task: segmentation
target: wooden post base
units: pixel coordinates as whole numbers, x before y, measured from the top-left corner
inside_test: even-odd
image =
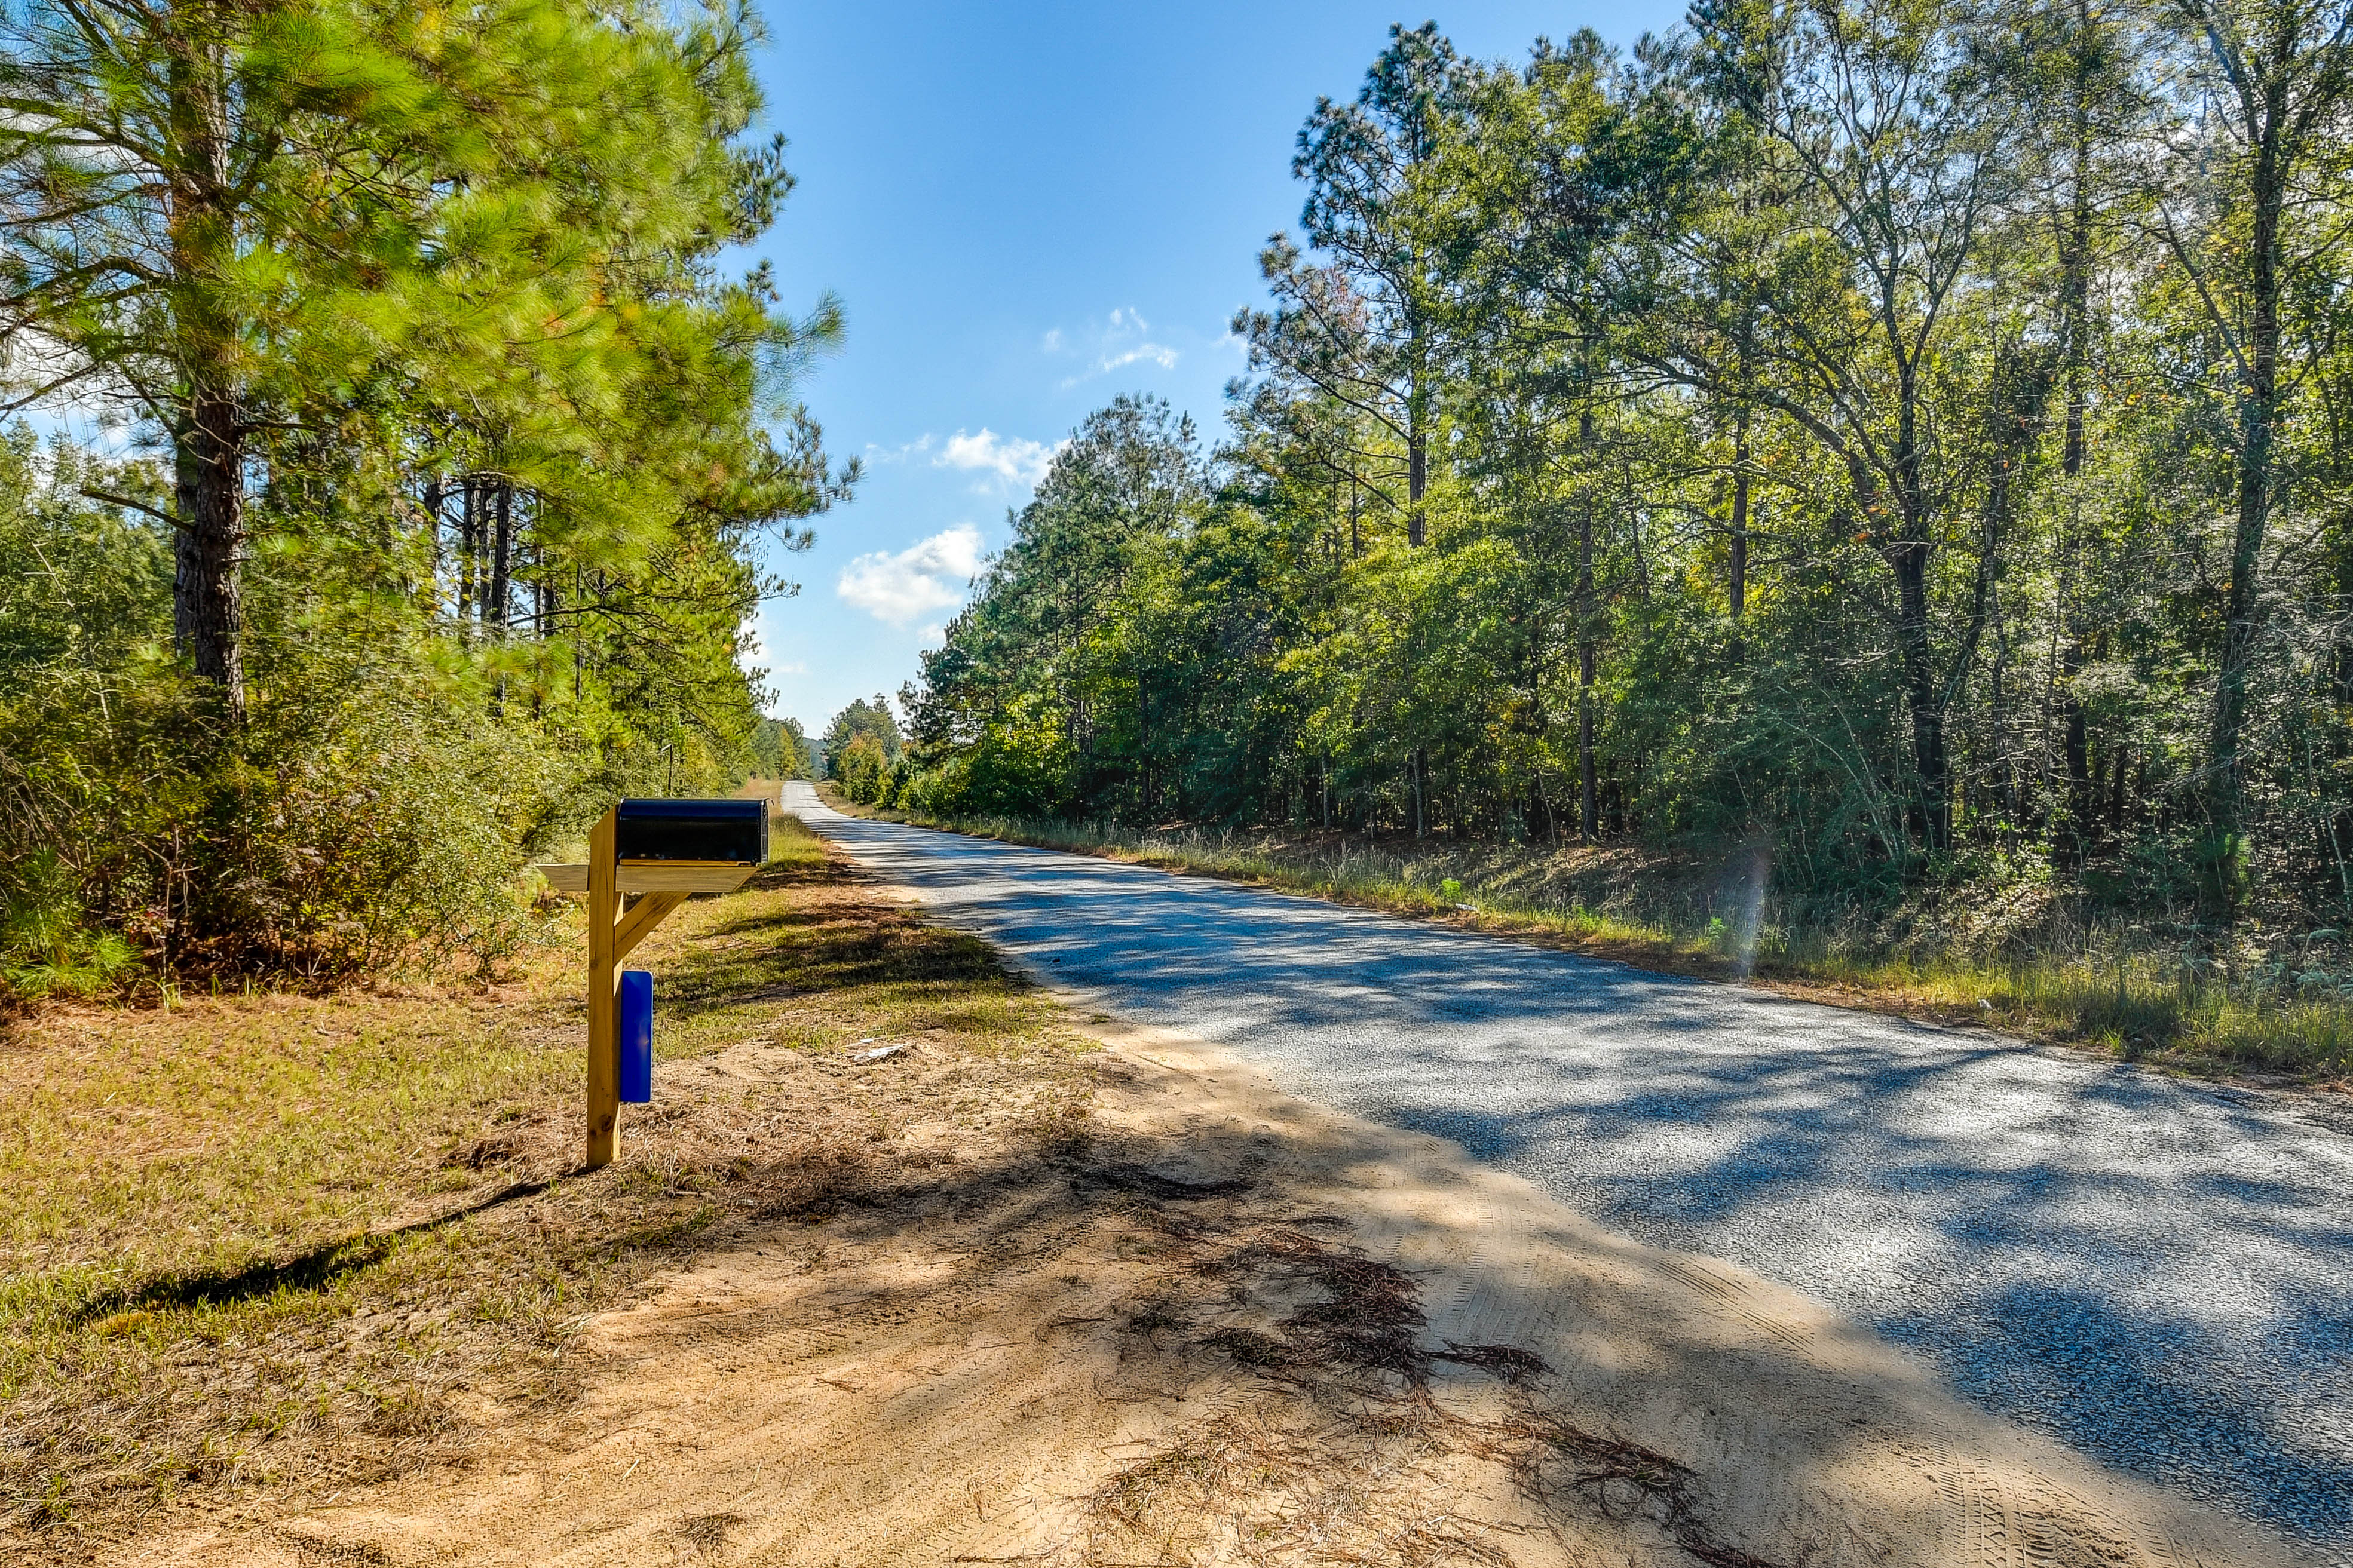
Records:
[[[617,927],[621,916],[616,850],[617,812],[609,808],[591,832],[588,868],[587,1059],[586,1076],[586,1168],[597,1169],[617,1158],[619,1147],[617,1009]]]

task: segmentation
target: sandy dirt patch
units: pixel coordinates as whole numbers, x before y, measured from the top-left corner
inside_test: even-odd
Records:
[[[1019,1138],[917,1119],[897,1134],[892,1159],[844,1169],[582,1327],[582,1396],[561,1415],[470,1408],[477,1435],[461,1458],[266,1519],[185,1520],[109,1552],[120,1564],[512,1563],[1169,1563],[2255,1564],[2301,1561],[2276,1539],[2108,1473],[1960,1405],[1878,1340],[1725,1263],[1652,1249],[1600,1231],[1521,1182],[1475,1167],[1441,1141],[1372,1126],[1281,1095],[1231,1057],[1180,1036],[1103,1026],[1091,1107]],[[684,1067],[719,1089],[783,1092],[839,1067],[752,1041]],[[870,1074],[935,1071],[921,1041]]]

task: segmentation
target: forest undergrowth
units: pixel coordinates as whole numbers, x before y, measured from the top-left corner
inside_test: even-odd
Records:
[[[1005,816],[936,816],[856,805],[828,791],[841,808],[960,833],[1247,882],[1557,945],[1667,973],[1757,982],[1850,1005],[2069,1043],[2146,1064],[2202,1074],[2267,1076],[2340,1089],[2353,1081],[2353,993],[2342,933],[2327,930],[2284,935],[2248,927],[2220,947],[2211,933],[2085,916],[2024,871],[1919,890],[1897,908],[1878,912],[1835,898],[1807,903],[1771,888],[1769,855],[1760,847],[1556,847],[1176,826],[1151,828]]]

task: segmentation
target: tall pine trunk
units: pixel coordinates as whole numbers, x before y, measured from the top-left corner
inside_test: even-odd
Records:
[[[1419,423],[1420,416],[1417,407],[1408,442],[1409,544],[1418,548],[1427,543],[1427,521],[1424,502],[1428,478],[1427,437]]]
[[[1730,616],[1736,628],[1745,617],[1748,558],[1751,488],[1748,409],[1744,405],[1737,414],[1736,426],[1727,592]]]
[[[1579,504],[1578,568],[1576,602],[1578,672],[1578,756],[1580,792],[1579,828],[1581,840],[1589,847],[1598,840],[1598,802],[1594,744],[1594,690],[1596,676],[1596,650],[1593,637],[1593,534],[1592,499],[1588,489]],[[1580,441],[1588,454],[1594,443],[1594,423],[1590,413],[1580,416]]]
[[[214,685],[230,719],[242,720],[246,698],[242,658],[242,566],[247,537],[243,503],[244,447],[237,397],[223,387],[227,378],[207,366],[191,369],[187,414],[174,433],[174,494],[179,527],[176,538],[174,604],[175,640],[201,679]]]
[[[486,604],[486,621],[501,631],[508,626],[512,586],[512,485],[501,479],[497,486],[491,583]]]
[[[460,515],[460,541],[458,562],[457,616],[462,633],[476,613],[476,584],[478,574],[480,522],[480,487],[474,479],[462,480]]]
[[[1891,545],[1883,552],[1897,584],[1896,635],[1903,685],[1910,715],[1918,796],[1914,825],[1926,847],[1934,852],[1949,843],[1951,824],[1950,781],[1942,710],[1934,664],[1926,575],[1930,551],[1926,542],[1912,539]]]
[[[1914,832],[1928,853],[1936,853],[1950,845],[1952,823],[1951,776],[1945,729],[1944,702],[1936,668],[1928,578],[1934,545],[1934,509],[1927,493],[1920,432],[1919,364],[1906,361],[1900,369],[1892,494],[1883,499],[1895,510],[1895,528],[1881,544],[1881,554],[1894,579],[1897,590],[1894,629],[1911,730],[1917,795],[1911,819]],[[1863,486],[1866,519],[1879,515],[1867,483]]]
[[[169,84],[175,158],[171,179],[168,237],[175,283],[171,294],[182,399],[172,427],[176,523],[174,615],[175,640],[200,679],[213,685],[230,721],[241,721],[245,708],[241,576],[246,543],[243,485],[247,435],[236,368],[237,328],[217,295],[235,256],[234,193],[229,189],[227,108],[223,87],[225,69],[216,47],[194,41],[201,26],[189,27],[175,43]]]
[[[2281,342],[2280,227],[2289,193],[2284,140],[2287,112],[2285,83],[2276,76],[2265,85],[2258,122],[2250,126],[2255,152],[2250,189],[2252,225],[2236,472],[2237,509],[2224,612],[2223,637],[2212,704],[2206,806],[2209,834],[2200,898],[2207,915],[2228,921],[2237,914],[2246,880],[2242,745],[2247,709],[2249,668],[2260,631],[2259,575],[2267,521],[2277,479],[2274,449],[2279,418],[2278,369]]]
[[[2081,505],[2077,487],[2084,461],[2090,348],[2089,282],[2093,212],[2091,169],[2094,143],[2092,114],[2093,76],[2098,58],[2088,0],[2078,0],[2076,16],[2074,101],[2072,132],[2072,208],[2061,254],[2060,307],[2065,405],[2061,468],[2068,485],[2067,512],[2061,521],[2058,597],[2064,635],[2059,671],[2063,765],[2065,773],[2064,802],[2052,841],[2052,862],[2062,868],[2080,868],[2088,855],[2095,804],[2086,714],[2074,684],[2084,665],[2085,621],[2073,598],[2080,578],[2078,556],[2083,547],[2075,513]]]
[[[427,476],[421,497],[426,542],[427,546],[429,597],[432,613],[438,616],[439,602],[439,585],[442,562],[443,485],[438,472]]]

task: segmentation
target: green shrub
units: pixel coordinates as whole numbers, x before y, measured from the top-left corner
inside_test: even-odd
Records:
[[[845,796],[853,802],[867,805],[887,805],[893,779],[892,766],[882,744],[871,734],[860,733],[853,735],[832,761],[833,775]]]
[[[0,969],[9,992],[25,996],[116,984],[135,967],[183,974],[239,971],[320,981],[382,969],[489,962],[511,951],[533,931],[534,917],[517,874],[527,858],[572,833],[604,801],[595,756],[512,716],[501,719],[415,672],[326,667],[255,695],[248,725],[231,731],[210,721],[201,690],[164,666],[116,686],[87,671],[40,671],[0,701],[0,909],[7,911]]]
[[[948,750],[928,767],[912,773],[900,791],[901,803],[912,810],[943,816],[1035,815],[1037,801],[1060,799],[1058,779],[1070,763],[1068,741],[1041,723],[990,730],[970,747]]]
[[[900,804],[906,810],[923,816],[944,817],[961,816],[970,808],[972,764],[970,756],[957,752],[934,767],[913,773],[902,787]]]
[[[38,849],[11,868],[8,889],[0,892],[0,983],[14,995],[36,999],[53,994],[94,995],[113,986],[134,966],[136,954],[129,942],[111,931],[90,929],[86,922],[78,880],[52,849]]]
[[[191,910],[191,936],[213,945],[224,963],[328,978],[386,965],[436,966],[463,955],[487,962],[512,951],[529,929],[529,902],[518,878],[523,864],[601,802],[579,790],[595,759],[569,753],[561,738],[449,699],[420,679],[394,678],[358,682],[329,696],[278,705],[206,783],[201,900]]]

